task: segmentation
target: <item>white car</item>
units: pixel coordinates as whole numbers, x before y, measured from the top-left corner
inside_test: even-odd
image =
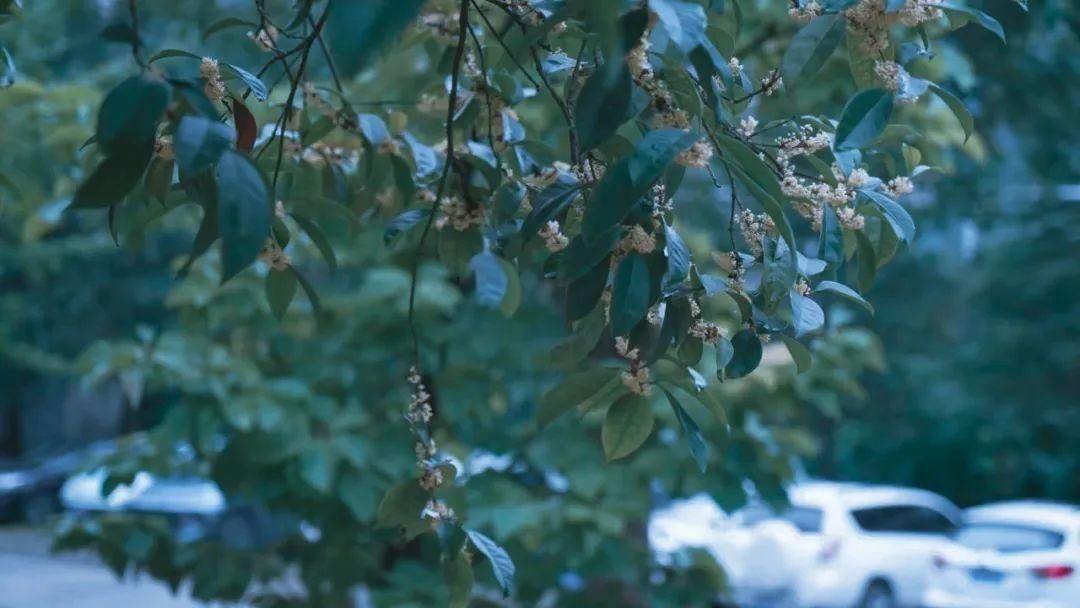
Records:
[[[739,607],[860,608],[893,608],[919,605],[934,557],[949,543],[948,536],[960,521],[961,511],[945,498],[930,492],[909,488],[826,482],[797,483],[788,489],[789,507],[777,515],[761,506],[747,508],[734,515],[731,522],[694,525],[686,511],[675,512],[664,526],[668,532],[653,531],[657,521],[650,524],[650,541],[656,549],[658,540],[668,537],[665,549],[670,550],[675,537],[694,537],[694,544],[705,546],[727,572],[731,588],[730,600]]]
[[[929,608],[1076,608],[1080,603],[1080,545],[1080,509],[1072,505],[1031,501],[1019,501],[990,504],[967,510],[964,524],[954,535],[955,544],[942,551],[934,560],[935,567],[923,600]]]

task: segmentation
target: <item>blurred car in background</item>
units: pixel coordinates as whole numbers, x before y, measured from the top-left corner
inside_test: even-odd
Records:
[[[650,520],[649,540],[661,563],[681,547],[699,546],[708,550],[728,574],[730,591],[724,601],[738,607],[803,608],[893,608],[919,605],[934,556],[942,551],[960,520],[961,511],[947,499],[930,492],[910,488],[827,482],[798,483],[788,489],[789,506],[778,513],[761,504],[751,505],[729,517],[710,516],[701,498],[662,509]]]
[[[1013,501],[986,505],[969,509],[965,515],[965,522],[953,535],[954,542],[934,558],[934,568],[922,602],[929,608],[1073,608],[1080,605],[1080,573],[1075,572],[1080,565],[1080,509],[1073,505],[1035,501]]]
[[[78,450],[71,450],[44,456],[12,459],[0,459],[0,523],[19,521],[39,525],[58,507],[57,492],[68,476],[77,471],[87,457],[104,453],[113,448],[111,442],[99,442]]]

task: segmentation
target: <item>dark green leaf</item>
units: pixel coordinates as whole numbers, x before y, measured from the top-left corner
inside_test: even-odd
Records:
[[[781,334],[781,337],[791,356],[796,365],[798,373],[805,373],[811,369],[813,361],[811,354],[808,348],[793,337]]]
[[[497,581],[504,595],[509,596],[513,589],[515,573],[515,565],[505,550],[491,539],[476,530],[466,529],[466,533],[471,543],[475,546],[477,550],[485,556],[491,564]]]
[[[897,202],[888,196],[879,192],[867,189],[860,191],[860,194],[869,199],[883,212],[885,218],[897,237],[909,243],[915,238],[916,227],[909,213]]]
[[[636,188],[648,187],[660,176],[677,155],[689,148],[698,138],[698,134],[677,129],[665,128],[651,131],[637,144],[633,153],[629,159],[628,172],[632,183]]]
[[[687,440],[690,451],[702,473],[706,471],[709,455],[708,446],[703,437],[699,427],[670,391],[664,389],[665,394],[673,410]]]
[[[222,282],[227,281],[253,262],[263,246],[270,230],[271,205],[266,183],[255,164],[241,153],[226,149],[217,163],[214,173],[217,187],[218,219],[219,229],[222,240]]]
[[[443,577],[450,594],[448,608],[467,608],[471,600],[472,589],[474,582],[474,575],[472,566],[465,555],[458,553],[457,555],[445,557],[441,565]]]
[[[873,315],[874,312],[872,305],[856,292],[847,286],[833,281],[822,281],[813,288],[814,292],[831,292],[841,296],[861,306]]]
[[[384,240],[387,245],[397,236],[423,221],[430,215],[429,209],[413,209],[404,212],[395,217],[388,223],[384,232]]]
[[[623,123],[630,118],[629,114],[631,102],[632,79],[625,61],[621,61],[613,73],[603,69],[595,70],[586,81],[577,99],[574,114],[581,152],[587,152],[610,138]]]
[[[294,220],[308,236],[319,251],[324,260],[332,273],[337,271],[337,262],[336,255],[326,236],[316,223],[307,217],[294,212],[290,214]]]
[[[689,53],[705,40],[705,29],[707,21],[703,8],[699,5],[681,0],[651,0],[648,5],[650,10],[655,12],[671,41],[684,53]]]
[[[690,252],[688,246],[674,229],[665,224],[666,244],[664,252],[668,263],[667,271],[663,280],[665,286],[678,284],[688,277],[690,266]]]
[[[479,303],[483,306],[494,308],[500,305],[507,292],[508,280],[498,257],[489,251],[482,251],[471,258],[469,265],[475,275],[476,287],[476,297]]]
[[[294,267],[290,267],[290,269],[295,276],[301,288],[304,290],[305,294],[308,298],[314,312],[318,316],[321,311],[320,299],[313,285],[301,274]]]
[[[586,316],[595,308],[603,293],[608,281],[609,271],[608,257],[596,264],[583,275],[570,281],[567,288],[567,317],[570,322]]]
[[[794,234],[780,204],[787,199],[781,190],[779,181],[772,169],[743,142],[718,133],[715,138],[723,153],[736,163],[732,169],[733,173],[752,193],[772,220],[789,248],[795,249]]]
[[[564,413],[575,408],[585,411],[607,403],[618,394],[618,389],[622,386],[617,370],[609,368],[595,368],[570,374],[561,383],[545,393],[541,399],[537,415],[538,424],[542,427],[546,426]]]
[[[985,29],[995,34],[1002,42],[1006,42],[1005,34],[1002,26],[997,20],[980,10],[970,7],[956,4],[952,2],[942,1],[935,4],[947,13],[951,18],[954,13],[960,13],[966,16],[974,18],[979,25]]]
[[[792,324],[797,337],[807,334],[821,328],[825,324],[824,312],[815,301],[799,293],[794,289],[790,289],[790,303],[792,314]]]
[[[216,164],[224,151],[232,148],[234,144],[234,130],[223,123],[198,116],[183,116],[176,130],[175,137],[176,160],[182,171],[195,173]]]
[[[402,526],[408,528],[422,521],[422,513],[429,499],[428,493],[423,489],[415,479],[408,479],[397,484],[388,491],[378,505],[376,512],[375,525],[379,527],[393,527]]]
[[[613,281],[613,289],[610,318],[613,333],[618,336],[626,335],[645,315],[651,305],[652,283],[647,259],[640,253],[630,253],[619,262]]]
[[[423,4],[423,0],[368,0],[363,2],[338,2],[331,5],[331,12],[326,29],[330,48],[336,64],[345,77],[350,77],[369,66],[371,62],[384,47],[395,39],[400,33],[418,14]]]
[[[949,91],[934,83],[929,83],[929,89],[942,99],[959,121],[965,135],[965,142],[969,139],[974,132],[974,120],[970,112],[961,100]]]
[[[533,196],[532,201],[532,209],[522,224],[521,232],[523,240],[529,240],[551,220],[558,216],[577,196],[580,191],[581,186],[576,179],[569,175],[559,175],[557,180]]]
[[[763,351],[760,338],[755,332],[749,329],[744,329],[734,335],[731,341],[734,351],[733,356],[724,369],[725,377],[730,379],[743,377],[749,374],[757,368],[761,360]]]
[[[69,208],[105,208],[119,203],[138,183],[153,154],[153,140],[138,147],[120,152],[104,159],[89,177],[76,191]]]
[[[655,421],[650,402],[645,396],[634,394],[626,394],[612,404],[604,418],[601,435],[603,448],[608,460],[615,460],[631,454],[647,440],[652,431]]]
[[[822,228],[819,242],[818,255],[824,260],[829,263],[836,263],[843,259],[843,231],[832,207],[823,209],[822,220]]]
[[[178,49],[165,49],[151,56],[147,61],[150,64],[162,59],[180,57],[201,60],[201,56],[191,52]]]
[[[836,130],[833,147],[838,151],[857,149],[862,147],[874,140],[885,129],[893,109],[893,99],[891,94],[883,89],[868,89],[859,92],[850,99],[843,109]]]
[[[109,92],[99,110],[95,134],[97,145],[109,156],[141,148],[155,139],[157,127],[170,100],[170,86],[158,77],[145,73],[126,79]]]
[[[287,270],[283,271],[271,269],[267,275],[265,285],[266,296],[272,312],[278,320],[282,320],[296,292],[298,284],[295,274]]]
[[[846,20],[842,14],[828,14],[819,16],[803,27],[793,38],[783,58],[781,69],[784,81],[791,84],[817,73],[825,62],[834,52],[844,38]]]
[[[876,274],[876,255],[872,244],[869,239],[863,231],[855,231],[857,250],[859,258],[858,263],[858,282],[859,290],[864,293],[870,289]]]
[[[259,25],[253,22],[235,17],[226,17],[216,21],[205,29],[202,34],[202,41],[205,42],[214,34],[229,28],[240,27],[248,28],[250,30],[254,30],[258,29]]]

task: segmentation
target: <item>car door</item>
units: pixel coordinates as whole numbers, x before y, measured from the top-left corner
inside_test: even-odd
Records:
[[[877,562],[883,570],[880,574],[887,577],[898,602],[902,605],[911,606],[917,605],[920,600],[934,556],[946,542],[946,536],[954,527],[954,522],[942,512],[929,506],[918,504],[894,504],[856,509],[852,511],[852,516],[865,534],[867,544],[878,558]]]

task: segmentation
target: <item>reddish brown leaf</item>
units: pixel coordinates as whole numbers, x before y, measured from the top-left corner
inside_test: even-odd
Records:
[[[236,147],[240,150],[249,152],[253,149],[257,131],[257,125],[254,117],[248,108],[238,99],[234,99],[232,105],[233,118],[237,133]]]

